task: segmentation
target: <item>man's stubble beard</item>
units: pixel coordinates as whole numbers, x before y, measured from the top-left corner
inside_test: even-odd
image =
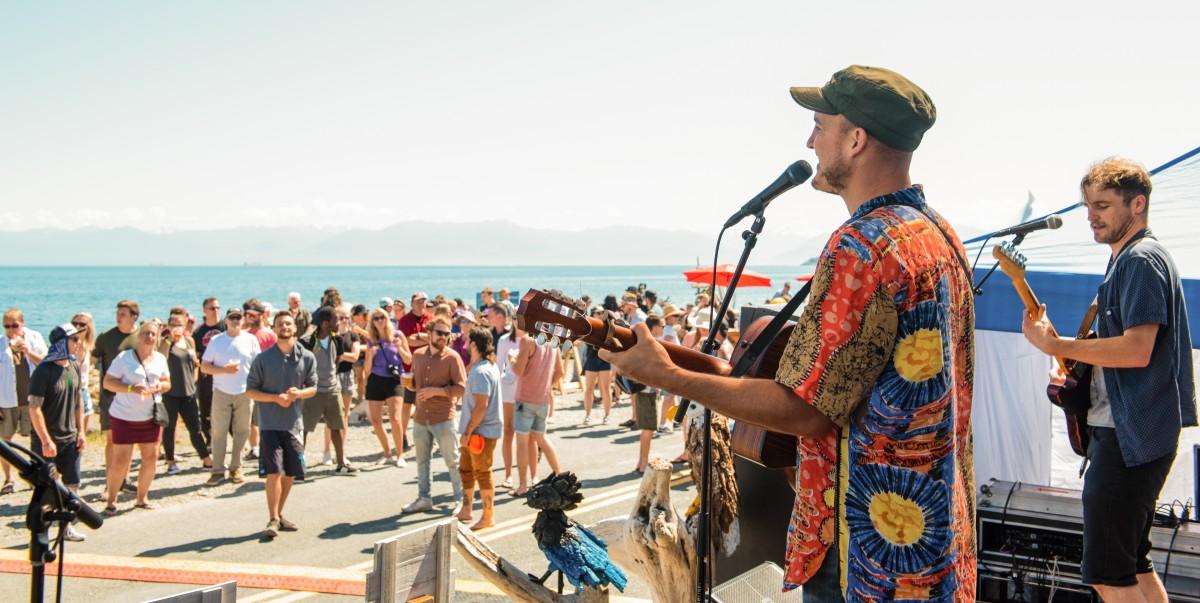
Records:
[[[823,161],[818,164],[818,175],[811,181],[814,189],[832,194],[840,194],[845,188],[852,171],[848,163],[840,160],[841,159],[831,159],[827,161]]]

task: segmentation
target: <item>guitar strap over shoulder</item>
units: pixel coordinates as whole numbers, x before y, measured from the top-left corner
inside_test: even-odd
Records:
[[[762,332],[755,339],[731,371],[731,376],[740,377],[746,374],[762,354],[770,345],[781,330],[810,293],[812,280],[809,280],[779,312]],[[967,283],[973,283],[970,267],[966,260],[954,246],[948,234],[934,217],[924,208],[917,208],[939,232],[960,263]]]
[[[1088,336],[1092,326],[1095,321],[1098,314],[1098,295],[1092,302],[1088,309],[1085,313],[1077,333],[1077,339],[1083,339]]]

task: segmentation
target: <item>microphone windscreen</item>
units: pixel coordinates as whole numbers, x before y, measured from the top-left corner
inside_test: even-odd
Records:
[[[812,175],[813,170],[810,164],[804,160],[798,160],[791,165],[787,170],[789,177],[796,186],[806,181]]]

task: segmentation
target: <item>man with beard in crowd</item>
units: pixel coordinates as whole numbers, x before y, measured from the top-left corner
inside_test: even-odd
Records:
[[[456,504],[452,513],[458,513],[462,500],[462,484],[459,472],[459,449],[455,421],[456,402],[465,392],[466,373],[461,357],[450,349],[448,343],[453,329],[448,319],[438,316],[428,323],[430,346],[413,353],[412,368],[416,393],[416,408],[413,414],[413,438],[418,468],[418,498],[403,509],[404,514],[432,510],[430,466],[433,444],[435,440],[449,472]]]

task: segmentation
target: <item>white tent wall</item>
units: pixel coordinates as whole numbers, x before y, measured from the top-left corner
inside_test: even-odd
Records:
[[[1053,407],[1046,401],[1044,383],[1051,364],[1049,358],[1028,343],[1021,334],[991,331],[976,331],[974,392],[972,412],[975,468],[978,483],[982,484],[991,478],[1048,485],[1051,481],[1052,423]]]

